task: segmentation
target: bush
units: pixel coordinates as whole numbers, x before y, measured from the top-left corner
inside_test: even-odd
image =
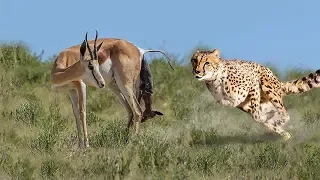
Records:
[[[91,140],[91,146],[96,147],[104,147],[108,148],[115,147],[120,147],[125,146],[129,137],[129,135],[126,130],[126,127],[121,121],[117,120],[113,120],[111,121],[107,121],[105,126],[100,125],[100,130],[90,138]]]
[[[23,103],[13,112],[12,111],[13,119],[17,121],[21,121],[27,124],[35,125],[36,124],[40,121],[42,116],[44,112],[41,102],[36,99],[32,100],[28,100],[27,102]]]
[[[42,129],[39,133],[37,138],[32,141],[32,143],[31,147],[42,152],[42,151],[51,153],[55,145],[59,140],[60,134],[66,127],[66,122],[67,122],[66,118],[61,115],[57,100],[54,100],[54,101],[50,103],[49,112],[50,112],[48,116],[42,120],[41,125],[41,129]]]

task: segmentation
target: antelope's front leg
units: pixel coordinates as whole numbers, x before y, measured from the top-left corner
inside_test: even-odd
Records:
[[[80,149],[84,143],[82,137],[82,122],[80,122],[80,118],[79,103],[78,95],[77,90],[73,89],[71,90],[69,90],[69,95],[72,105],[74,116],[76,121],[76,125],[78,136],[78,145]]]
[[[80,81],[79,81],[76,86],[77,88],[79,100],[79,107],[80,115],[80,119],[82,123],[83,134],[84,138],[84,145],[85,147],[89,147],[89,143],[88,136],[86,120],[86,86],[84,82]]]

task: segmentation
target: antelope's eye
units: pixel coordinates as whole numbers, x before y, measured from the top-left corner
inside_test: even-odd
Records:
[[[91,64],[89,64],[88,67],[90,70],[93,70],[93,65]]]

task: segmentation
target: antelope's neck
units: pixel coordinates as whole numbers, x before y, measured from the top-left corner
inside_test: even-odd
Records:
[[[85,68],[83,64],[79,61],[76,62],[76,63],[72,65],[67,68],[63,69],[55,69],[51,76],[53,84],[63,84],[76,80],[82,79],[83,76],[85,72]]]

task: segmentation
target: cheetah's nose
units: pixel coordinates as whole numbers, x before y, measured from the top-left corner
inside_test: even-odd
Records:
[[[195,73],[198,74],[201,72],[197,70],[196,69]]]

